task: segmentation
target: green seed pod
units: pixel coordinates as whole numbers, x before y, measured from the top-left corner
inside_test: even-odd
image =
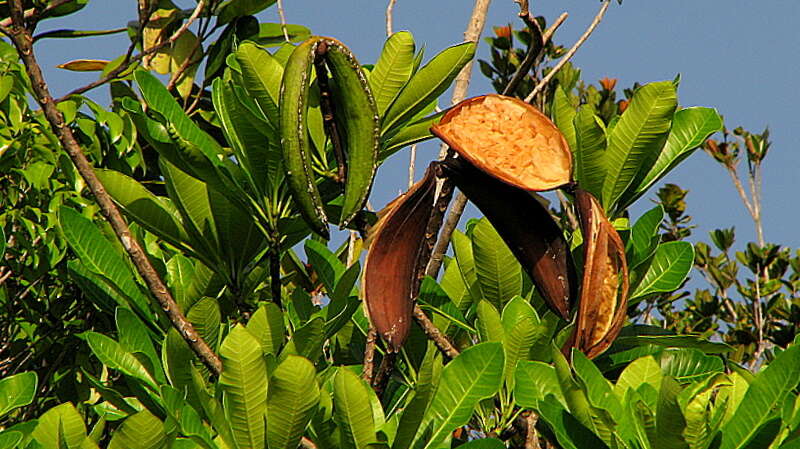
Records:
[[[313,37],[295,48],[285,66],[280,95],[280,119],[281,145],[287,173],[288,184],[302,216],[311,228],[320,235],[327,239],[329,235],[327,220],[319,190],[316,185],[311,165],[311,144],[309,140],[307,125],[308,106],[311,72],[317,47],[323,39]]]
[[[380,134],[380,125],[377,107],[367,80],[356,58],[346,46],[337,40],[330,38],[321,38],[325,46],[325,62],[332,75],[331,93],[334,110],[333,119],[336,123],[336,129],[340,131],[346,159],[345,171],[346,175],[345,190],[340,223],[342,227],[346,226],[364,206],[369,195],[377,166]]]

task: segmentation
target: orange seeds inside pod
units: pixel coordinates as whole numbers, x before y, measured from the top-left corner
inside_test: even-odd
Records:
[[[436,180],[434,169],[430,166],[420,181],[415,184],[410,190],[393,201],[380,213],[379,221],[370,229],[368,238],[369,248],[365,262],[363,283],[364,297],[368,315],[373,326],[386,342],[390,351],[397,353],[409,334],[415,295],[416,274],[421,250],[424,245],[425,234],[434,204]]]
[[[590,358],[594,358],[608,348],[619,333],[626,316],[629,285],[628,271],[624,246],[617,232],[605,215],[600,205],[591,193],[578,188],[576,192],[576,199],[584,241],[584,269],[574,346],[582,351]]]
[[[432,132],[474,165],[501,180],[524,190],[537,191],[551,190],[571,182],[572,155],[565,138],[555,125],[534,106],[513,97],[492,94],[465,100],[448,111],[439,123],[431,128]]]

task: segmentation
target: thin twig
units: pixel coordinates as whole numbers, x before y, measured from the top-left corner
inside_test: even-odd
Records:
[[[537,94],[542,91],[563,66],[574,56],[577,51],[590,36],[602,20],[611,3],[611,0],[605,0],[595,17],[585,32],[567,52],[556,65],[536,86],[530,94],[526,97],[525,101],[529,103],[533,101]]]
[[[570,205],[565,196],[562,190],[556,190],[556,194],[558,198],[561,205],[562,209],[566,215],[572,229],[578,229],[579,226],[577,218],[573,209]]]
[[[525,418],[527,430],[526,436],[525,449],[541,449],[537,431],[536,431],[535,427],[538,420],[538,415],[531,410]]]
[[[438,240],[433,250],[426,274],[429,276],[436,278],[443,262],[443,257],[449,245],[452,234],[455,230],[466,206],[467,200],[466,196],[462,193],[458,192],[454,200],[446,220],[443,226]]]
[[[377,338],[377,332],[374,326],[370,326],[366,338],[365,351],[363,361],[362,377],[368,384],[372,384],[374,373],[374,360]]]
[[[375,392],[379,397],[385,390],[387,385],[393,368],[395,364],[397,353],[393,352],[386,352],[383,357],[371,385]]]
[[[201,39],[198,37],[190,53],[178,69],[172,73],[166,87],[168,90],[172,90],[180,80],[181,78],[192,64],[196,62],[195,55],[201,45]]]
[[[40,17],[45,15],[49,12],[61,6],[75,0],[56,0],[49,3],[48,6],[40,11],[35,8],[31,8],[24,11],[23,16],[26,21],[30,19],[36,20]],[[12,21],[11,17],[9,17],[0,21],[0,28],[6,28],[12,26]]]
[[[458,356],[459,352],[447,339],[422,310],[419,305],[415,305],[413,311],[414,318],[420,326],[425,334],[429,337],[443,354],[452,359]]]
[[[157,300],[175,328],[201,360],[213,373],[218,374],[222,372],[222,362],[195,330],[183,314],[140,245],[132,234],[120,212],[96,175],[93,169],[53,100],[33,51],[30,31],[24,27],[22,0],[11,0],[9,4],[12,23],[11,28],[2,28],[3,32],[11,38],[24,64],[32,86],[33,93],[52,129],[74,164],[94,195],[102,213],[106,218],[153,295]],[[202,0],[199,5],[205,4]]]
[[[408,178],[408,188],[410,189],[413,185],[415,181],[415,166],[417,150],[417,145],[415,144],[411,146],[409,159]]]
[[[389,0],[386,11],[386,28],[387,38],[393,34],[393,9],[397,0]]]
[[[126,61],[102,78],[81,87],[75,89],[63,96],[55,100],[55,104],[61,102],[73,95],[80,95],[88,91],[105,84],[115,79],[121,74],[128,70],[132,64],[151,54],[152,54],[169,45],[172,45],[183,33],[187,31],[192,24],[199,16],[204,9],[206,4],[206,0],[200,0],[187,21],[166,40],[145,50],[134,56],[126,58]]]
[[[287,23],[286,19],[282,0],[277,0],[277,7],[282,30],[286,42],[290,42],[290,40],[287,28]]]

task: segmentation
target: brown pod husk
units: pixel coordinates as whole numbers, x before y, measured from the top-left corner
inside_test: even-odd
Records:
[[[442,165],[443,171],[459,188],[486,216],[531,278],[548,306],[562,317],[568,320],[573,296],[576,292],[576,275],[569,248],[561,230],[545,207],[527,191],[502,182],[479,169],[463,158],[447,159]]]
[[[435,197],[436,178],[432,164],[426,172],[423,178],[408,191],[390,203],[380,214],[378,222],[370,229],[368,239],[369,249],[364,266],[364,297],[368,315],[372,324],[387,344],[390,352],[397,352],[408,336],[411,324],[416,282],[415,276],[425,238],[425,233],[431,214]]]
[[[571,182],[572,156],[567,141],[552,121],[533,106],[516,98],[492,94],[466,100],[451,108],[431,130],[434,134],[478,168],[507,183],[528,191],[541,191],[554,189]]]
[[[605,351],[612,343],[619,333],[626,317],[629,288],[629,278],[624,246],[619,235],[605,215],[597,199],[589,192],[577,188],[575,194],[584,242],[584,272],[574,340],[572,345],[583,352],[588,358],[593,358]]]

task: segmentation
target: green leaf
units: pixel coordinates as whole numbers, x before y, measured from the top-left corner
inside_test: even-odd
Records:
[[[621,413],[621,404],[613,392],[611,383],[604,377],[595,364],[588,359],[581,351],[573,351],[572,357],[574,371],[581,383],[592,406],[610,412],[612,416],[619,416]]]
[[[648,173],[658,157],[666,141],[677,104],[676,86],[670,81],[662,81],[653,83],[640,87],[635,93],[628,107],[610,133],[605,158],[607,173],[603,186],[603,205],[606,210],[611,210],[621,196],[631,185],[638,186],[638,181]]]
[[[253,15],[265,9],[275,3],[276,0],[228,0],[221,4],[216,8],[217,22],[220,26],[230,22],[236,18],[249,15]]]
[[[163,447],[167,440],[167,436],[164,430],[164,423],[146,409],[145,409],[129,417],[123,422],[122,426],[115,431],[107,449],[157,449]]]
[[[439,380],[441,373],[442,365],[438,350],[437,351],[430,343],[418,372],[417,380],[413,387],[413,395],[404,409],[399,421],[392,449],[409,449],[423,419]]]
[[[236,59],[241,69],[241,78],[245,89],[261,110],[264,115],[275,128],[278,124],[278,109],[277,105],[279,101],[281,81],[283,74],[283,66],[272,56],[264,50],[249,42],[244,42],[238,48],[235,54]]]
[[[553,366],[539,361],[521,361],[517,364],[515,373],[514,396],[516,403],[522,407],[533,409],[538,409],[539,403],[550,395],[557,399],[562,405],[566,405],[560,385]]]
[[[485,438],[481,439],[475,439],[457,447],[463,449],[504,449],[506,448],[505,444],[501,440],[494,438]]]
[[[477,320],[476,325],[480,338],[481,342],[502,342],[504,338],[504,329],[502,323],[500,312],[492,304],[485,300],[480,300],[476,307]]]
[[[128,309],[122,308],[117,308],[115,316],[116,325],[118,330],[119,342],[120,345],[126,352],[143,354],[150,361],[152,374],[158,383],[165,383],[166,381],[159,357],[155,350],[146,326],[133,312]]]
[[[659,238],[653,238],[658,236],[658,228],[663,218],[664,210],[660,204],[643,214],[636,222],[631,230],[631,235],[628,244],[628,263],[629,267],[634,267],[649,257],[656,248],[654,244],[658,244]]]
[[[672,377],[679,382],[684,383],[692,382],[704,379],[716,373],[722,372],[724,368],[721,357],[706,355],[701,351],[696,349],[668,349],[661,352],[657,357],[659,361],[664,374]]]
[[[734,415],[722,429],[722,441],[720,449],[742,448],[751,440],[762,425],[770,418],[772,409],[795,389],[800,381],[800,346],[793,345],[780,354],[764,369],[755,377],[745,395],[742,406],[738,407]]]
[[[732,351],[733,347],[721,342],[715,342],[709,341],[699,336],[691,335],[626,335],[618,337],[615,341],[615,345],[624,346],[659,346],[677,348],[696,348],[707,354],[718,354]]]
[[[565,409],[555,398],[549,397],[540,402],[539,413],[542,418],[552,430],[559,442],[564,448],[571,449],[584,449],[588,448],[597,449],[608,449],[608,447],[603,441]]]
[[[680,110],[674,115],[671,129],[666,144],[655,162],[643,178],[636,184],[632,184],[633,188],[626,192],[620,200],[619,210],[626,208],[644,194],[651,186],[657,182],[684,160],[712,134],[722,130],[723,122],[716,110],[710,108],[694,107]]]
[[[316,273],[328,293],[332,293],[338,280],[347,269],[344,265],[324,244],[314,240],[306,240],[305,245],[305,249],[309,263]]]
[[[277,355],[284,340],[284,324],[282,310],[274,303],[270,302],[262,305],[252,316],[247,324],[247,329],[259,342],[264,354],[270,354]]]
[[[515,371],[518,361],[527,361],[531,347],[544,335],[546,328],[541,322],[534,308],[520,296],[516,296],[508,302],[502,313],[502,325],[505,332],[502,340],[505,352],[505,379],[509,389],[514,387]]]
[[[320,395],[320,391],[316,379],[316,371],[312,363],[307,359],[289,354],[286,359],[277,366],[270,379],[267,403],[267,446],[271,449],[296,449],[307,425],[316,410]]]
[[[140,380],[153,389],[157,390],[158,386],[156,381],[137,358],[128,352],[116,341],[105,335],[94,332],[86,332],[85,338],[95,356],[110,369],[117,370],[124,374]]]
[[[12,449],[17,448],[19,444],[24,438],[24,434],[21,432],[13,430],[8,430],[0,432],[0,449]]]
[[[562,86],[557,86],[553,102],[553,121],[565,137],[574,156],[578,148],[577,144],[576,131],[575,127],[573,123],[577,113],[575,107],[571,104],[567,95],[564,91]]]
[[[489,342],[472,346],[464,351],[444,368],[438,388],[424,417],[417,436],[418,441],[426,432],[430,431],[430,437],[425,445],[425,449],[437,448],[451,433],[456,428],[466,424],[469,420],[475,407],[480,400],[493,396],[499,390],[503,378],[504,356],[501,342]]]
[[[86,438],[86,429],[82,417],[71,403],[63,403],[50,409],[38,418],[38,422],[32,433],[32,437],[45,448],[79,448]]]
[[[637,390],[642,384],[648,384],[656,390],[660,388],[663,375],[660,366],[652,356],[647,356],[636,359],[626,367],[620,375],[614,388],[615,392],[620,399],[623,399],[627,389]]]
[[[606,130],[601,119],[595,115],[593,108],[585,105],[579,109],[573,121],[574,125],[576,146],[573,150],[574,160],[574,179],[581,184],[581,188],[590,192],[598,199],[603,199],[603,184],[607,170],[603,160],[606,152],[607,142]]]
[[[236,325],[225,339],[220,349],[220,355],[223,361],[223,371],[219,380],[225,399],[225,412],[237,444],[242,449],[263,449],[265,440],[265,421],[267,390],[267,378],[266,367],[259,342],[241,325]]]
[[[132,219],[149,231],[173,245],[179,248],[191,248],[191,244],[184,228],[177,210],[168,198],[159,197],[153,194],[137,181],[119,172],[103,169],[95,169],[96,174],[108,192],[112,197]]]
[[[433,135],[429,129],[439,121],[444,114],[443,111],[426,117],[409,124],[390,136],[382,136],[379,156],[379,160],[383,161],[399,150],[407,146],[415,144],[431,138]]]
[[[220,331],[221,317],[220,306],[215,298],[207,297],[203,297],[196,302],[190,309],[187,315],[187,319],[191,322],[199,336],[213,349],[216,349]]]
[[[676,289],[682,284],[692,267],[694,260],[694,247],[690,242],[677,241],[660,244],[647,271],[631,296],[632,299],[659,292],[671,292]]]
[[[383,116],[386,110],[412,76],[415,45],[412,34],[407,31],[401,31],[393,34],[386,40],[382,51],[369,77],[370,86],[377,106],[379,115]]]
[[[373,413],[367,385],[354,373],[346,368],[340,366],[333,380],[334,419],[340,431],[340,447],[361,449],[376,441]]]
[[[654,443],[654,449],[678,449],[689,448],[683,438],[683,433],[686,423],[677,399],[679,394],[682,390],[680,386],[675,380],[668,376],[664,376],[659,391],[658,405],[656,415],[656,437]]]
[[[455,255],[460,274],[472,300],[477,302],[481,297],[480,288],[478,285],[477,275],[475,271],[475,264],[472,244],[470,238],[459,230],[455,230],[452,235],[451,240],[453,251]]]
[[[28,371],[13,375],[0,379],[0,418],[16,408],[28,405],[33,401],[36,393],[38,380],[35,372]]]
[[[117,292],[125,297],[145,316],[149,316],[149,299],[142,293],[134,279],[134,275],[124,258],[105,238],[95,224],[73,209],[63,206],[59,208],[59,220],[62,232],[70,246],[88,269],[108,280]]]
[[[488,219],[483,218],[473,227],[472,244],[475,261],[475,269],[483,297],[495,306],[499,311],[513,297],[522,293],[522,270],[521,266],[511,251],[491,224]]]
[[[261,23],[259,29],[257,41],[260,46],[270,47],[286,45],[286,36],[288,36],[289,42],[298,42],[308,39],[311,35],[311,31],[305,26],[294,24],[266,23]]]
[[[463,67],[470,62],[474,54],[476,46],[472,41],[450,47],[437,55],[427,64],[421,68],[415,73],[388,108],[382,119],[382,134],[397,126],[401,126],[438,97],[447,89]]]

